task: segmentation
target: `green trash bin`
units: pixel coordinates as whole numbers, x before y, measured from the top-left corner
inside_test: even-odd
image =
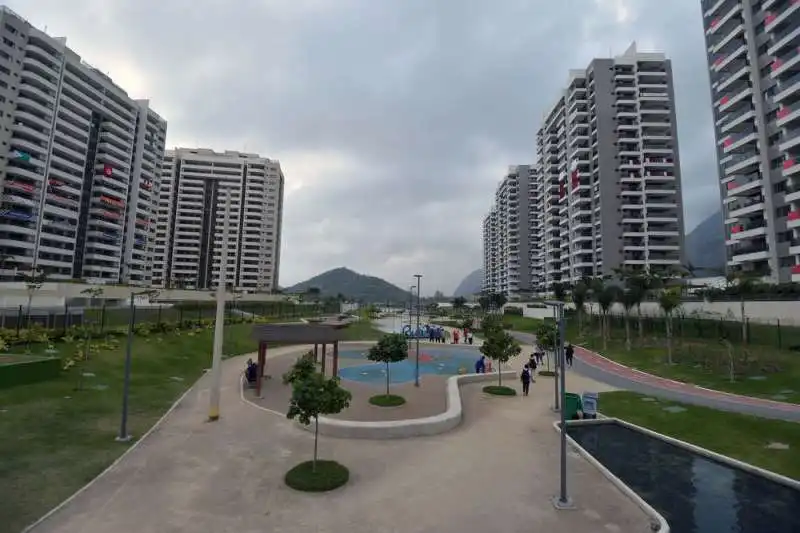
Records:
[[[566,420],[572,420],[575,416],[578,411],[582,409],[582,400],[581,395],[567,392],[565,395],[564,405],[563,407],[565,410],[565,416]]]

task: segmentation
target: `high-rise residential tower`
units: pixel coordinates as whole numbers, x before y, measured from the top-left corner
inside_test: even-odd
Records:
[[[671,64],[663,54],[638,52],[634,43],[626,52],[613,58],[595,59],[584,69],[570,71],[566,87],[546,113],[537,136],[538,159],[534,195],[539,220],[533,241],[537,243],[533,256],[538,264],[542,288],[551,289],[554,283],[573,283],[583,278],[613,274],[616,268],[657,271],[682,265],[684,234],[679,157]]]
[[[166,133],[166,122],[150,108],[147,100],[134,100],[105,74],[81,60],[66,44],[65,38],[54,38],[37,29],[9,9],[0,6],[0,143],[0,189],[3,195],[0,210],[0,279],[9,280],[33,270],[41,270],[51,279],[82,279],[98,283],[123,283],[150,285],[152,257],[150,235]]]
[[[253,154],[230,151],[219,153],[209,149],[178,148],[166,152],[162,170],[155,240],[155,261],[153,269],[153,284],[160,287],[209,288],[216,286],[221,268],[223,232],[227,218],[229,230],[226,282],[241,290],[271,292],[277,289],[280,259],[284,179],[279,162]],[[230,195],[230,208],[226,211],[227,199]]]
[[[703,0],[702,4],[711,86],[719,167],[720,193],[724,208],[728,268],[767,275],[775,282],[800,281],[800,52],[800,2],[792,0]]]
[[[533,200],[533,167],[526,165],[509,166],[508,171],[496,189],[494,206],[484,220],[484,286],[486,291],[503,294],[510,298],[516,298],[531,292],[533,285],[532,256],[532,232],[534,211]]]

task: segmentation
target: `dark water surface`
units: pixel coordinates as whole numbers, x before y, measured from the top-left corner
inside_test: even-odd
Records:
[[[800,533],[800,491],[739,469],[695,454],[685,449],[662,441],[616,423],[570,426],[567,431],[571,437],[622,481],[637,493],[666,519],[673,533]]]

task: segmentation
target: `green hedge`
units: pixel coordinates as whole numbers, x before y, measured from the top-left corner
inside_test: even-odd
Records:
[[[61,360],[56,357],[52,357],[29,361],[0,365],[0,389],[7,388],[18,385],[27,384],[43,381],[56,378],[59,374],[61,370]]]

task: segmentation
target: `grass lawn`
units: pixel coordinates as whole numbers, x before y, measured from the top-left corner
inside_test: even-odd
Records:
[[[352,323],[343,329],[343,340],[346,341],[371,340],[377,340],[386,334],[373,326],[372,322],[366,319],[362,319]]]
[[[511,330],[527,333],[534,333],[543,320],[518,316],[516,315],[507,314],[503,316],[503,322],[510,327]]]
[[[800,479],[800,424],[789,422],[771,420],[660,400],[649,402],[643,401],[644,396],[629,392],[619,391],[600,394],[599,409],[604,415],[621,419],[766,469],[796,479]],[[768,443],[780,443],[790,445],[790,450],[766,449]],[[672,405],[679,405],[687,410],[677,413],[669,413],[663,409]]]
[[[703,339],[697,338],[673,339],[673,365],[668,365],[664,336],[647,335],[640,342],[632,323],[632,338],[633,346],[630,352],[625,349],[624,332],[613,331],[606,349],[596,332],[584,330],[584,335],[578,336],[576,328],[570,326],[568,337],[572,342],[587,347],[623,364],[652,374],[717,390],[793,403],[800,403],[800,353],[762,345],[750,345],[743,349],[739,343],[733,343],[735,378],[731,383],[729,372],[729,359],[727,348],[716,339]]]
[[[114,441],[119,426],[124,360],[124,337],[84,362],[63,373],[58,379],[0,390],[0,518],[0,533],[17,532],[67,497],[98,474],[128,447]],[[134,340],[130,398],[129,431],[134,437],[141,436],[186,389],[210,366],[213,329],[204,329],[196,333],[184,331],[177,335],[138,337]],[[255,351],[256,347],[249,337],[251,323],[226,326],[224,354],[237,354]],[[66,345],[56,344],[64,356]],[[75,390],[81,380],[83,390]],[[86,372],[95,376],[80,378]]]

